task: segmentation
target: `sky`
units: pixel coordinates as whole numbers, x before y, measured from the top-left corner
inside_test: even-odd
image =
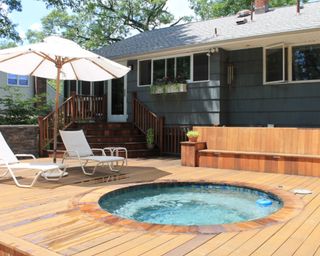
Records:
[[[40,24],[41,22],[41,18],[47,15],[51,10],[47,10],[45,5],[42,1],[36,0],[22,0],[22,12],[14,12],[10,15],[11,19],[17,26],[17,30],[22,38],[24,38],[25,33],[29,28],[35,30],[42,28]],[[168,10],[174,14],[177,18],[181,16],[188,15],[193,15],[193,11],[189,7],[188,0],[168,0],[167,4]]]

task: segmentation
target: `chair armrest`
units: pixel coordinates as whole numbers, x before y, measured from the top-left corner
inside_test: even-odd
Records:
[[[119,152],[121,152],[121,151],[125,153],[125,157],[127,160],[128,153],[127,149],[124,147],[115,147],[113,151],[116,153],[116,156],[119,156]]]
[[[104,149],[98,148],[91,148],[92,151],[97,151],[102,152],[100,153],[104,156],[106,156]]]
[[[28,157],[34,159],[36,159],[36,157],[32,154],[15,154],[16,157]]]
[[[103,148],[103,149],[106,155],[106,151],[110,152],[110,156],[113,156],[114,148],[115,147],[107,147]]]
[[[123,151],[125,153],[125,157],[127,160],[128,153],[126,148],[124,147],[107,147],[103,149],[106,151],[110,151],[112,157],[113,156],[119,156],[119,152]]]

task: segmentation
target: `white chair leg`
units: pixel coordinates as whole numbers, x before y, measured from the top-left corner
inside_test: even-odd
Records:
[[[93,173],[95,173],[97,167],[99,166],[103,166],[105,164],[102,162],[98,162],[96,166],[94,168]]]
[[[92,172],[87,172],[85,169],[86,166],[88,162],[88,159],[83,165],[83,163],[80,159],[80,165],[82,170],[84,174],[90,176],[94,175],[95,171],[96,171],[96,167],[94,168]]]
[[[117,168],[117,170],[113,168],[113,163],[108,162],[109,169],[113,172],[119,172],[123,167],[125,162],[125,158],[123,161],[122,159],[122,164],[118,170]]]
[[[10,169],[9,168],[9,173],[10,173],[15,183],[18,187],[25,188],[31,188],[35,183],[39,177],[42,172],[43,171],[40,171],[38,172],[33,180],[30,185],[22,184],[19,183],[14,174],[12,170]]]
[[[43,177],[48,181],[57,181],[61,179],[64,175],[66,172],[66,165],[63,169],[63,171],[61,171],[58,167],[57,171],[58,170],[60,171],[60,175],[58,177],[54,178],[50,178],[46,176]],[[44,172],[48,172],[53,170],[46,170],[48,171],[42,171]]]

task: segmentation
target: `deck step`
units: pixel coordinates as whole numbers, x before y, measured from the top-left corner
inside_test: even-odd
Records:
[[[68,128],[68,130],[83,130],[89,143],[92,148],[119,147],[123,147],[127,148],[128,152],[128,157],[133,158],[154,156],[159,155],[159,151],[156,149],[151,150],[147,149],[147,145],[145,135],[141,133],[141,131],[136,128],[130,123],[107,123],[100,122],[96,123],[77,123]],[[58,138],[57,149],[64,152],[65,148],[60,137]],[[47,150],[47,155],[52,156],[52,150]],[[58,157],[60,157],[64,154],[58,152]]]
[[[140,158],[147,157],[158,156],[159,154],[158,150],[141,149],[137,149],[135,150],[128,150],[128,158]],[[46,150],[46,155],[49,157],[53,157],[53,150]],[[59,149],[56,155],[58,158],[62,158],[63,156],[63,152],[60,150]],[[120,156],[124,157],[124,153],[120,152]]]

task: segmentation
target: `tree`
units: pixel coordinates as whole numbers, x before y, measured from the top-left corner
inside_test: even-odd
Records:
[[[9,40],[2,40],[4,41],[0,41],[0,49],[3,49],[15,47],[18,45],[13,41]]]
[[[72,40],[76,42],[85,48],[90,49],[95,49],[102,46],[121,39],[121,37],[113,37],[117,34],[121,34],[121,30],[116,26],[118,25],[111,22],[109,23],[109,27],[105,28],[99,27],[97,24],[93,23],[94,17],[88,13],[81,12],[74,14],[70,14],[66,11],[58,9],[55,9],[46,16],[41,19],[41,23],[42,27],[41,31],[30,30],[30,28],[26,33],[26,37],[29,43],[35,43],[40,41],[44,38],[50,35],[54,34],[63,36],[65,38]]]
[[[3,95],[0,99],[0,104],[3,106],[0,110],[0,125],[9,124],[36,124],[38,116],[47,115],[51,110],[50,106],[46,104],[43,104],[43,95],[35,96],[31,98],[27,98],[19,88],[11,88],[7,86],[5,87],[1,87],[2,93]]]
[[[68,38],[76,41],[83,46],[89,49],[96,48],[119,41],[126,37],[135,31],[142,32],[152,30],[162,25],[175,25],[184,20],[190,19],[190,17],[182,17],[175,21],[173,15],[167,11],[165,7],[167,0],[132,0],[130,1],[124,0],[43,0],[47,5],[47,7],[53,7],[57,9],[42,20],[44,33],[52,34],[51,31],[57,31],[58,27],[60,34]],[[31,31],[28,33],[30,39],[35,38],[40,35]],[[71,15],[65,10],[67,9],[72,10],[73,14]]]
[[[15,41],[19,41],[21,40],[19,36],[19,35],[15,29],[16,25],[12,23],[12,22],[9,17],[9,15],[12,11],[16,10],[17,11],[22,11],[21,0],[3,0],[1,1],[0,2],[0,38],[2,38],[11,39]]]
[[[189,0],[191,9],[193,9],[196,15],[200,17],[203,20],[218,17],[231,15],[235,14],[239,11],[245,9],[250,9],[252,0]],[[296,3],[296,0],[270,0],[270,4],[272,7],[276,7],[294,4]],[[306,2],[306,0],[303,1]]]

